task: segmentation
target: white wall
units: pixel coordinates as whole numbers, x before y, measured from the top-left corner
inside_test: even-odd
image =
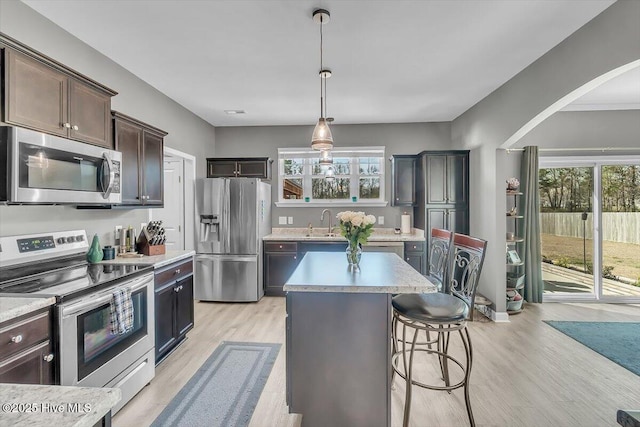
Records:
[[[335,145],[347,147],[356,146],[386,146],[386,182],[385,195],[388,200],[391,193],[390,165],[388,158],[394,154],[416,154],[425,150],[450,150],[450,123],[409,123],[399,124],[331,125]],[[307,126],[238,127],[216,127],[216,157],[249,156],[267,156],[277,161],[277,149],[287,147],[309,147],[314,124]],[[280,208],[272,206],[272,224],[276,227],[283,227],[278,224],[278,216],[294,216],[294,227],[306,227],[310,222],[315,228],[320,226],[321,207],[309,208]],[[388,207],[384,208],[363,208],[366,212],[377,216],[382,215],[386,218],[384,227],[400,227],[400,216],[405,210],[412,214],[412,208]],[[272,198],[274,202],[278,200],[277,185],[277,162],[273,163]],[[336,207],[334,214],[341,209]]]
[[[471,233],[489,241],[487,254],[479,288],[480,292],[495,302],[497,311],[501,312],[506,309],[504,293],[506,268],[504,262],[505,231],[504,218],[505,207],[504,182],[508,177],[505,171],[506,153],[498,148],[533,118],[560,99],[607,72],[640,59],[640,1],[618,1],[491,94],[452,122],[452,142],[456,148],[471,149],[470,187]]]
[[[213,154],[215,146],[215,128],[105,56],[90,47],[18,0],[0,0],[0,31],[17,40],[119,92],[112,100],[113,109],[134,117],[168,132],[165,142],[167,146],[195,156],[197,160],[197,175],[205,176],[205,163],[202,159]],[[147,209],[108,211],[80,211],[71,207],[53,206],[0,206],[0,235],[7,235],[81,228],[85,228],[90,235],[97,233],[105,244],[110,244],[112,225],[135,226],[138,230],[141,222],[147,221]],[[114,31],[118,30],[115,22]]]

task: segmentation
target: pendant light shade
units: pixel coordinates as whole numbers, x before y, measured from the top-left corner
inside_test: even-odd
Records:
[[[321,117],[315,127],[312,137],[312,149],[317,150],[329,150],[333,148],[333,139],[329,125],[325,118]]]
[[[326,170],[325,175],[325,180],[329,182],[333,182],[335,179],[335,172],[332,165]]]
[[[326,113],[326,81],[331,75],[331,71],[324,68],[323,59],[323,33],[322,28],[330,19],[330,15],[328,11],[323,9],[318,9],[313,12],[313,18],[320,26],[320,84],[320,117],[314,129],[311,143],[312,149],[317,150],[331,150],[333,147],[333,139],[329,125],[325,117]]]

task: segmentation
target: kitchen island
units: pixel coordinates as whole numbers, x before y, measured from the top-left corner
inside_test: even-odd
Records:
[[[363,253],[359,272],[349,271],[345,254],[337,252],[308,252],[304,257],[284,286],[287,296],[286,346],[287,402],[290,412],[303,414],[303,427],[326,426],[391,426],[391,300],[392,294],[435,292],[437,287],[394,253]]]

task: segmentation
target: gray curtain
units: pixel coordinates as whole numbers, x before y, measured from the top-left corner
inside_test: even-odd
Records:
[[[542,278],[541,265],[542,260],[541,251],[539,210],[539,184],[538,161],[538,146],[526,146],[524,150],[521,166],[521,175],[523,198],[523,235],[524,239],[523,256],[525,276],[524,299],[528,302],[541,303],[544,286]]]

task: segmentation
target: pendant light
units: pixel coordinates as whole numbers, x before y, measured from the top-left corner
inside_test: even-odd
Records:
[[[325,117],[326,111],[326,81],[331,75],[331,71],[323,68],[323,26],[330,21],[330,13],[324,9],[318,9],[313,12],[313,20],[320,25],[320,74],[321,89],[320,93],[321,107],[321,114],[312,136],[312,149],[317,150],[329,150],[333,148],[333,140],[328,121]]]
[[[322,166],[329,166],[333,164],[333,159],[331,150],[321,150],[320,154],[319,165]]]

